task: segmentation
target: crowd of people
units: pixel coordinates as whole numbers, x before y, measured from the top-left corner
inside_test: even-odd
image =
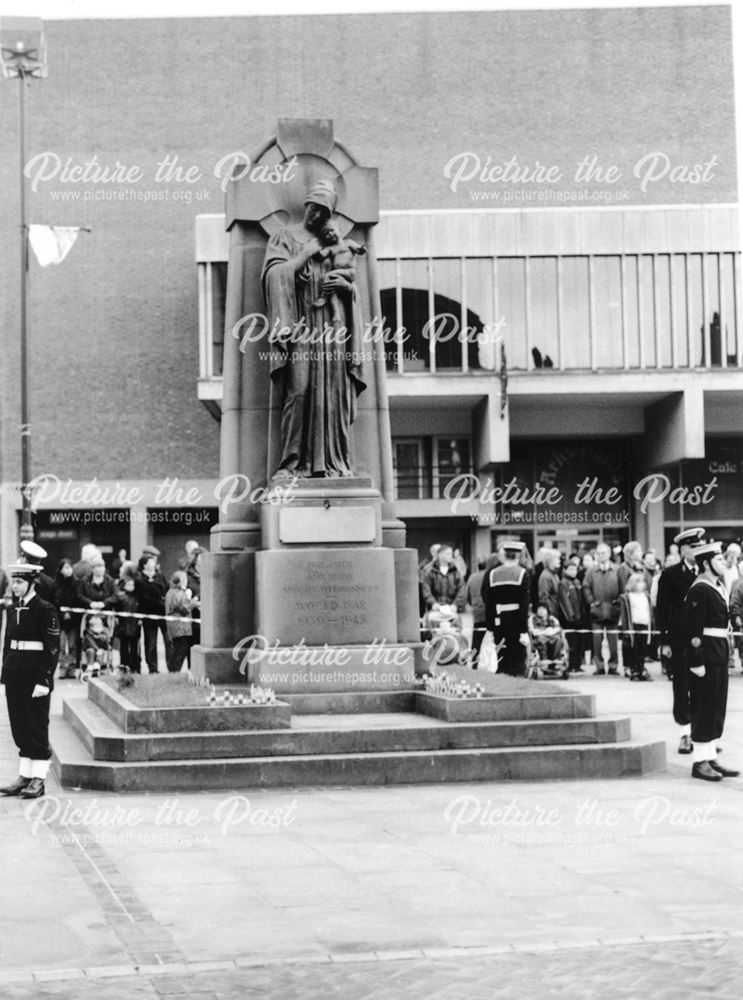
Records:
[[[60,559],[53,577],[41,572],[35,585],[39,596],[57,609],[59,615],[60,643],[58,678],[66,678],[96,673],[112,664],[115,650],[117,663],[135,673],[142,672],[143,660],[151,674],[159,671],[158,637],[162,636],[166,665],[169,672],[179,672],[185,663],[190,666],[190,649],[200,638],[201,559],[203,550],[195,540],[188,540],[176,570],[167,578],[160,564],[160,551],[154,546],[146,545],[136,561],[128,558],[126,550],[120,550],[108,571],[101,551],[93,544],[84,545],[79,560],[67,557]],[[6,574],[0,569],[0,593],[6,606],[10,604],[11,596]],[[36,561],[44,560],[46,553],[33,543],[28,543]]]
[[[668,627],[669,601],[662,583],[663,571],[682,563],[683,544],[673,543],[664,559],[634,540],[613,549],[605,542],[584,553],[564,553],[553,547],[540,548],[534,561],[523,543],[505,541],[489,559],[478,563],[476,571],[470,573],[459,551],[446,544],[432,545],[429,558],[420,566],[420,610],[425,622],[445,609],[460,617],[467,608],[472,614],[471,666],[477,666],[484,637],[499,617],[501,627],[510,616],[520,619],[509,632],[528,637],[531,644],[542,635],[563,636],[568,672],[584,673],[590,661],[596,674],[620,675],[620,654],[625,676],[634,681],[652,681],[646,662],[660,658],[664,672],[671,680],[674,660],[667,642],[661,641]],[[743,576],[740,545],[732,543],[725,548],[725,582],[733,623],[739,631],[743,622]],[[516,565],[522,572],[509,583],[507,572],[497,586],[512,589],[511,599],[499,603],[519,606],[488,616],[486,605],[489,576],[494,568]],[[730,651],[730,665],[740,661],[741,641],[739,636]],[[506,663],[506,672],[524,673],[518,656],[516,668]],[[501,648],[501,659],[510,660],[507,641]],[[548,647],[552,654],[562,647],[556,642]]]

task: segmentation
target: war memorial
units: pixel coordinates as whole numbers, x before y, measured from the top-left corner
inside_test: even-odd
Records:
[[[226,193],[225,221],[230,240],[225,323],[224,390],[221,430],[221,476],[244,476],[257,488],[214,528],[204,576],[201,644],[192,651],[194,678],[229,693],[228,702],[143,709],[100,679],[89,682],[88,700],[69,699],[54,736],[54,767],[62,785],[122,791],[372,784],[616,776],[645,773],[665,767],[665,745],[632,741],[628,717],[597,717],[594,698],[568,689],[454,668],[450,687],[440,678],[435,649],[420,638],[417,553],[405,544],[405,526],[395,515],[389,416],[374,235],[379,216],[377,169],[359,164],[337,137],[331,120],[280,119],[275,133],[251,158],[251,169],[237,163]],[[231,697],[249,686],[272,692],[271,704],[246,704]],[[439,682],[425,686],[423,678],[439,673]]]

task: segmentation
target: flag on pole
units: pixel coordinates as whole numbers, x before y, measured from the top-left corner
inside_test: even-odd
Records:
[[[67,227],[32,224],[29,227],[29,240],[39,265],[43,267],[60,264],[65,258],[73,246],[82,227]]]

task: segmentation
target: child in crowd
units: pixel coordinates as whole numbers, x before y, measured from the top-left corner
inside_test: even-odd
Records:
[[[139,618],[125,617],[116,617],[115,637],[119,645],[121,667],[126,667],[133,673],[141,673],[141,661],[139,651],[139,642],[140,622]],[[135,591],[135,580],[133,575],[124,575],[118,580],[120,601],[118,610],[131,614],[137,612],[139,607]]]
[[[626,676],[629,670],[630,681],[653,681],[645,666],[645,657],[652,640],[653,613],[645,575],[640,571],[631,574],[627,580],[625,591],[620,597],[620,613],[619,628],[622,635],[622,648]]]
[[[170,587],[165,596],[165,615],[178,620],[168,620],[166,623],[168,634],[172,642],[173,650],[168,666],[169,672],[179,672],[185,659],[190,668],[190,648],[192,644],[192,629],[191,614],[194,601],[191,592],[188,588],[188,579],[186,571],[178,570],[171,576]]]
[[[107,629],[99,615],[91,615],[88,619],[82,638],[82,646],[84,662],[84,670],[83,679],[90,677],[96,677],[109,666],[111,659],[111,639]]]

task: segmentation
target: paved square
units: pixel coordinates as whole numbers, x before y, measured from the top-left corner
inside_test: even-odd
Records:
[[[574,685],[597,696],[599,713],[630,714],[635,738],[668,740],[668,772],[616,781],[479,784],[123,795],[61,789],[50,781],[46,799],[34,803],[0,799],[1,868],[5,902],[0,913],[0,996],[11,998],[235,997],[405,998],[663,997],[738,996],[743,970],[742,910],[743,780],[728,779],[716,786],[691,780],[689,759],[678,756],[670,711],[671,689],[654,666],[654,685],[631,685],[621,678],[581,678]],[[743,764],[743,678],[732,676],[724,761]],[[12,776],[15,755],[3,707],[0,745],[4,769]],[[58,687],[53,710],[60,711],[59,692],[83,695],[83,689],[64,681]]]

